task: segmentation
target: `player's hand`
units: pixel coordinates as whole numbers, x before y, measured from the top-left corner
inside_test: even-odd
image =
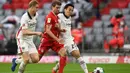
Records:
[[[58,39],[59,44],[64,44],[64,40],[62,39]]]
[[[61,27],[60,26],[60,24],[58,23],[54,26],[57,28]]]

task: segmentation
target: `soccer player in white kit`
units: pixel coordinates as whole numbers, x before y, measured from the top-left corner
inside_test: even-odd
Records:
[[[35,32],[35,29],[37,21],[38,14],[37,11],[39,6],[37,0],[32,0],[31,2],[30,0],[29,7],[28,11],[24,14],[23,15],[21,19],[21,25],[19,29],[16,34],[17,43],[18,47],[18,54],[21,54],[22,58],[22,62],[20,64],[19,68],[18,73],[24,73],[25,68],[28,63],[37,63],[39,60],[39,56],[36,48],[33,42],[33,35],[36,35],[41,36],[42,32]],[[12,62],[13,62],[12,71],[14,71],[17,64],[15,62],[20,59],[16,58],[18,59],[14,58]]]
[[[61,34],[61,38],[64,39],[64,47],[65,47],[67,52],[71,54],[72,56],[76,58],[79,63],[81,67],[84,71],[84,73],[88,73],[88,70],[85,62],[81,56],[80,55],[79,49],[76,44],[75,44],[73,40],[74,40],[74,39],[71,33],[71,22],[72,24],[71,20],[71,16],[73,12],[74,6],[71,4],[67,4],[64,8],[64,12],[59,14],[58,14],[60,26],[61,28],[66,30],[66,32],[62,32]],[[54,68],[53,67],[52,73],[56,73],[58,71],[59,67],[59,63],[58,62]]]

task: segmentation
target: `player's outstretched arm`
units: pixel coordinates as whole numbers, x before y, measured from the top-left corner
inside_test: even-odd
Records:
[[[29,36],[34,35],[36,35],[41,36],[42,34],[42,32],[34,32],[27,29],[22,29],[23,36],[24,35],[31,35]]]
[[[52,33],[50,29],[51,29],[52,25],[46,25],[45,27],[45,31],[50,37],[59,42],[59,39]]]

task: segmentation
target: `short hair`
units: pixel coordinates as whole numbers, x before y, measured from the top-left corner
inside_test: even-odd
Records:
[[[116,18],[120,18],[123,17],[123,13],[122,12],[118,12],[115,16]]]
[[[64,8],[65,9],[66,9],[70,6],[74,8],[74,5],[72,4],[66,4]]]
[[[51,6],[54,7],[57,5],[60,5],[61,7],[61,2],[59,1],[53,1]]]
[[[29,8],[34,6],[40,3],[36,0],[31,0],[29,3]]]

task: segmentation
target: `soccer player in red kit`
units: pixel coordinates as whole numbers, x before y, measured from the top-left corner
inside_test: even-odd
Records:
[[[104,47],[106,52],[109,52],[110,46],[115,49],[119,48],[117,49],[119,49],[123,47],[124,43],[125,36],[124,35],[124,31],[125,31],[129,28],[125,25],[124,20],[124,18],[122,13],[121,12],[117,12],[119,13],[114,17],[111,19],[111,23],[113,23],[111,25],[112,29],[112,33],[113,39],[109,40],[110,41],[105,42]]]
[[[63,40],[59,38],[60,32],[64,31],[64,28],[63,30],[59,28],[61,27],[59,27],[60,25],[58,23],[58,18],[57,13],[58,15],[61,4],[59,1],[55,1],[53,2],[52,3],[52,9],[48,15],[46,16],[45,21],[45,27],[44,27],[45,29],[42,37],[41,42],[39,46],[38,53],[39,51],[40,58],[50,49],[51,49],[59,54],[60,58],[60,64],[59,73],[63,73],[63,69],[66,64],[66,50],[64,48],[63,42],[64,42]]]

